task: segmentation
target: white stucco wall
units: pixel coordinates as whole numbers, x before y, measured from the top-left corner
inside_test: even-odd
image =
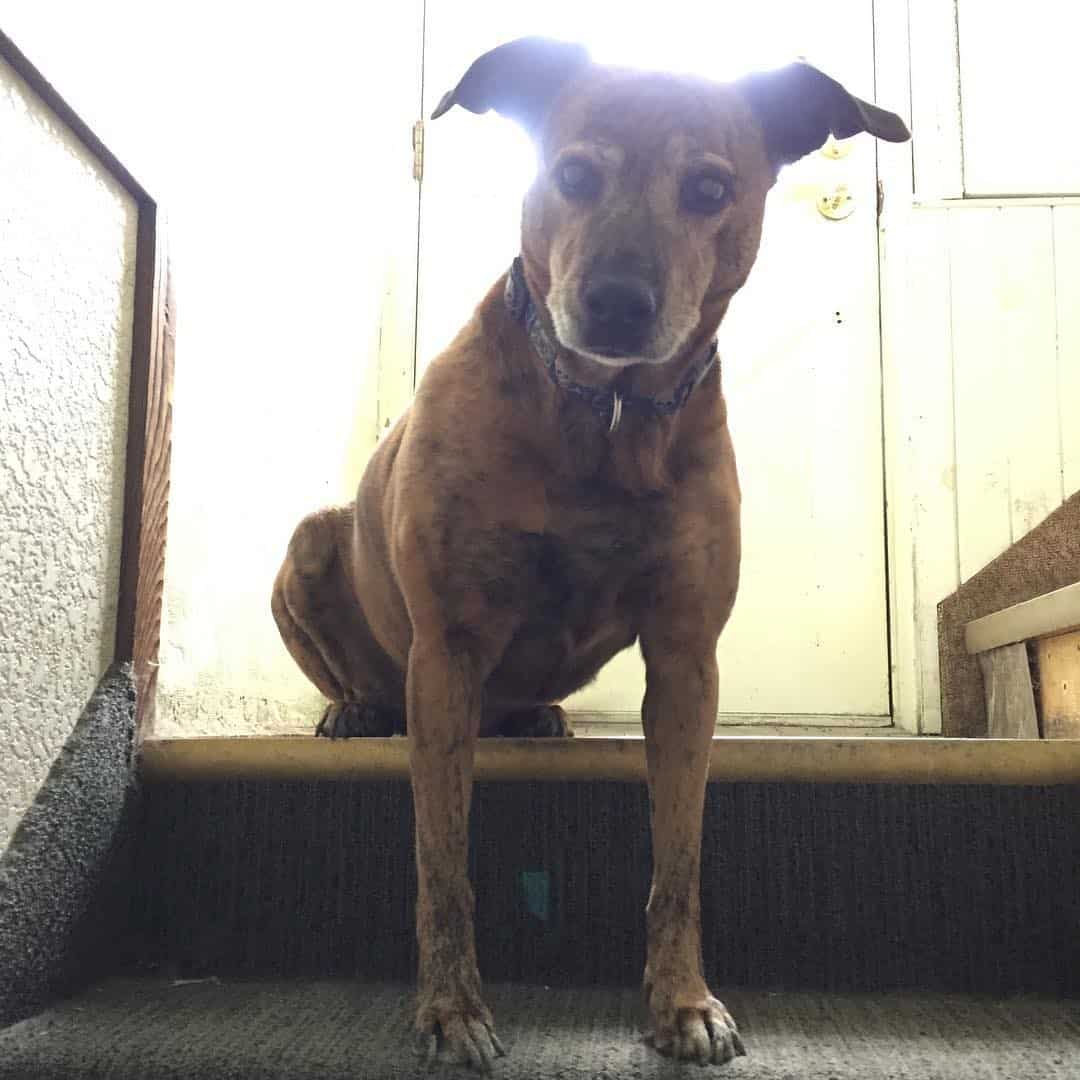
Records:
[[[0,849],[4,849],[113,655],[120,548],[137,211],[135,203],[4,62],[0,61],[0,716]]]
[[[386,315],[401,257],[415,256],[416,186],[411,176],[410,127],[419,107],[419,3],[408,0],[381,9],[316,0],[302,10],[264,5],[253,24],[248,6],[196,1],[177,7],[113,0],[73,6],[66,0],[30,0],[4,8],[4,28],[166,208],[176,281],[177,332],[172,465],[158,703],[152,735],[251,734],[311,728],[322,702],[283,647],[269,611],[270,589],[290,533],[301,516],[327,502],[350,499],[375,440],[377,427],[376,358],[381,338],[409,339]],[[406,280],[398,291],[411,297],[415,286]]]

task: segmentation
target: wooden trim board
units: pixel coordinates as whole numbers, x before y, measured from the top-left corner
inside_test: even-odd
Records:
[[[173,282],[158,208],[152,203],[140,206],[135,273],[135,318],[128,419],[123,530],[115,653],[116,659],[133,662],[137,692],[136,725],[140,733],[152,728],[157,679],[163,595],[171,451],[172,395],[175,346],[175,302]]]
[[[912,129],[916,140],[913,149],[914,190],[917,196],[939,198],[962,197],[964,190],[964,167],[959,42],[956,0],[908,0],[909,64],[917,76],[910,81]]]
[[[1018,642],[1062,633],[1080,628],[1080,581],[1054,591],[1008,607],[967,623],[965,630],[965,645],[970,655]]]
[[[102,165],[132,196],[140,204],[153,201],[145,189],[81,118],[15,43],[0,30],[0,55],[33,90],[56,116],[66,124],[81,142],[99,161]]]
[[[171,409],[175,338],[175,303],[171,271],[166,248],[163,214],[156,202],[8,36],[0,30],[0,58],[4,59],[136,202],[138,213],[135,274],[134,316],[130,378],[122,540],[114,661],[133,663],[137,690],[136,731],[145,732],[152,720],[160,635],[171,445]]]
[[[1070,633],[1040,640],[1036,645],[1039,680],[1040,710],[1044,739],[1080,739],[1080,630]]]
[[[1013,208],[1022,206],[1069,207],[1080,205],[1080,195],[1021,195],[1013,196],[1008,194],[996,196],[958,196],[951,198],[913,198],[913,206],[920,209],[948,209],[965,208],[969,209],[988,208]]]
[[[891,717],[871,714],[739,713],[719,711],[717,717],[716,735],[748,733],[730,729],[763,728],[831,729],[827,731],[806,730],[805,734],[854,734],[866,731],[876,734],[893,734],[894,730]],[[602,711],[584,710],[568,707],[568,713],[576,733],[592,730],[596,735],[636,736],[641,734],[641,710],[621,711]],[[802,733],[798,731],[788,731],[793,735]]]
[[[1080,739],[1059,741],[997,739],[772,737],[720,737],[713,740],[709,779],[718,782],[755,782],[1051,785],[1080,783]],[[403,737],[331,741],[309,737],[203,738],[145,741],[141,753],[141,775],[148,782],[243,779],[323,781],[342,780],[407,780],[409,776],[409,740]],[[477,742],[474,774],[479,781],[592,780],[643,782],[646,776],[644,739],[581,738],[577,739],[487,739]]]
[[[987,706],[987,730],[990,738],[1039,738],[1038,724],[1026,644],[1014,643],[979,653],[978,658],[982,670]]]

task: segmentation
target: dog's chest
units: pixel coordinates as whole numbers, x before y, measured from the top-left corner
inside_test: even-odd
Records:
[[[642,601],[662,553],[666,516],[661,499],[631,499],[602,491],[586,490],[568,498],[552,499],[543,530],[504,527],[471,531],[454,563],[462,585],[480,586],[489,606],[512,608],[523,637],[548,636],[561,640],[573,649],[614,628],[611,623],[627,621]]]
[[[642,588],[655,562],[664,530],[664,514],[658,500],[630,500],[594,493],[580,501],[555,503],[543,533],[518,533],[521,556],[522,612],[527,621],[557,620],[576,633],[588,633],[590,624],[613,614],[615,609],[633,607],[634,593]]]

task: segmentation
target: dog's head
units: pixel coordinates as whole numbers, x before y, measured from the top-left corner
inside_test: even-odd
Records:
[[[698,78],[603,67],[591,63],[584,47],[540,38],[523,38],[481,55],[433,113],[436,118],[456,104],[478,114],[492,109],[521,123],[538,144],[539,170],[524,202],[522,251],[527,279],[561,345],[572,352],[609,366],[667,362],[714,332],[733,294],[745,282],[757,254],[766,195],[781,167],[822,146],[831,133],[840,139],[864,131],[894,142],[910,137],[901,118],[852,96],[840,84],[804,62],[723,85]]]

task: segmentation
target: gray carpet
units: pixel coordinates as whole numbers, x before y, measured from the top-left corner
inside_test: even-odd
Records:
[[[726,985],[751,989],[856,992],[906,989],[966,993],[1080,995],[1080,787],[746,784],[709,784],[705,812],[702,864],[703,954],[709,972]],[[407,782],[238,781],[146,785],[136,829],[139,847],[127,921],[129,937],[109,974],[263,977],[346,977],[388,982],[412,980],[416,969],[414,922],[415,874],[411,793]],[[572,986],[635,985],[645,962],[645,908],[652,867],[645,784],[533,781],[477,784],[470,824],[480,970],[488,981]],[[539,904],[527,882],[543,886]]]
[[[130,664],[114,664],[105,673],[0,860],[0,1026],[31,1015],[58,995],[72,992],[101,977],[117,952],[118,923],[126,909],[121,898],[131,891],[125,862],[132,852],[127,844],[134,800],[132,752],[135,694]],[[45,713],[38,722],[51,722]]]
[[[936,994],[859,995],[731,992],[722,995],[740,1024],[750,1056],[709,1074],[665,1061],[641,1041],[642,1013],[637,990],[561,990],[507,985],[487,989],[509,1057],[498,1062],[496,1076],[509,1080],[604,1080],[713,1075],[738,1080],[1073,1080],[1080,1075],[1080,1003],[1031,997],[998,999]],[[411,1057],[411,990],[398,985],[329,980],[174,983],[160,979],[114,979],[48,1011],[0,1032],[0,1080],[105,1080],[350,1080],[425,1076]],[[464,1077],[465,1071],[445,1066],[434,1074]]]

